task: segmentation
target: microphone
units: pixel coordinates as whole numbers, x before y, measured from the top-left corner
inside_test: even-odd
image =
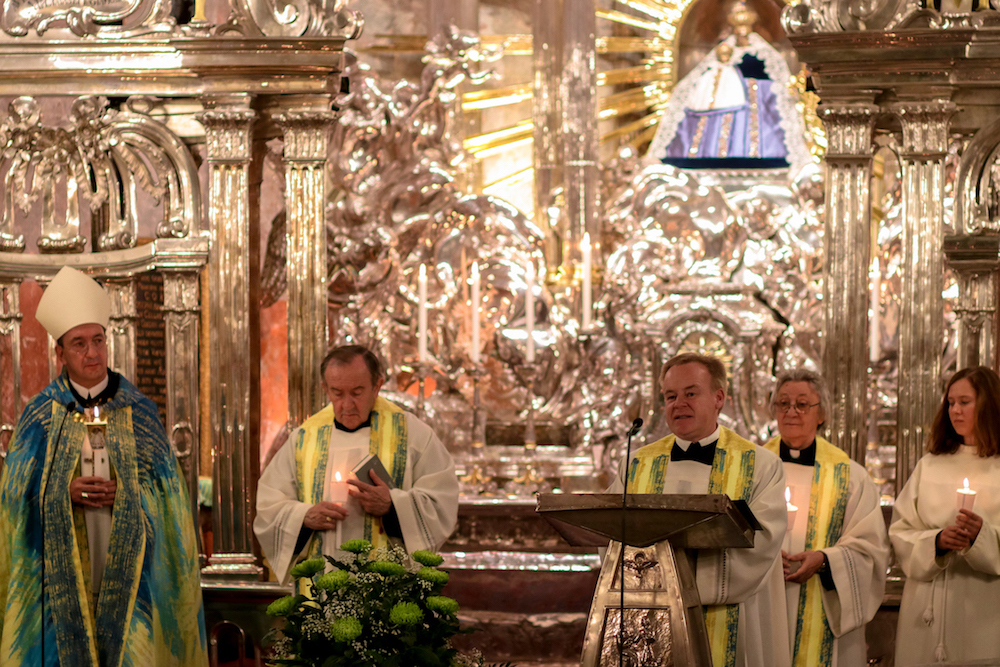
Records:
[[[631,454],[631,438],[636,435],[643,425],[643,419],[637,417],[626,433],[627,437],[627,448],[624,463],[623,490],[621,516],[621,530],[622,542],[620,546],[619,563],[619,570],[621,578],[619,613],[619,633],[618,638],[619,660],[619,667],[623,665],[624,647],[624,638],[625,618],[624,614],[625,576],[625,553],[626,543],[625,539],[626,527],[625,514],[627,510],[627,491]]]
[[[45,496],[48,492],[52,468],[55,464],[59,444],[61,439],[61,435],[66,419],[71,412],[75,411],[77,405],[76,401],[70,401],[66,406],[66,411],[61,421],[53,447],[52,463],[45,477],[44,491],[40,496],[40,519],[42,540],[41,545],[41,580],[40,584],[41,608],[41,650],[42,664],[45,665],[46,631],[45,596]]]

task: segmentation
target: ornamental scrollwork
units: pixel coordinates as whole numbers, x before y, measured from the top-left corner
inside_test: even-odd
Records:
[[[89,211],[93,250],[104,251],[134,247],[137,241],[140,190],[162,211],[163,217],[157,228],[157,237],[183,238],[200,228],[201,212],[197,167],[183,143],[167,127],[150,117],[148,100],[132,100],[119,109],[110,109],[104,97],[84,96],[73,102],[67,123],[57,126],[43,124],[37,100],[23,96],[10,102],[7,116],[0,124],[0,173],[3,179],[3,199],[0,220],[0,250],[22,252],[25,246],[14,234],[17,211],[27,216],[35,206],[41,204],[41,231],[38,244],[41,253],[83,252],[87,240],[79,234],[85,211]]]

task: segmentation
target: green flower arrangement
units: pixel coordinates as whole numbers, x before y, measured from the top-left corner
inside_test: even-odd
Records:
[[[268,606],[268,615],[285,618],[284,629],[273,631],[270,665],[290,665],[298,667],[452,667],[483,664],[481,657],[460,656],[448,641],[461,631],[457,617],[458,602],[440,594],[448,579],[447,573],[436,568],[444,561],[439,555],[428,551],[419,551],[410,556],[400,547],[375,550],[366,540],[350,540],[340,548],[352,555],[343,561],[329,557],[303,561],[292,568],[298,592],[304,580],[309,595],[285,596]],[[328,561],[336,570],[323,573]]]

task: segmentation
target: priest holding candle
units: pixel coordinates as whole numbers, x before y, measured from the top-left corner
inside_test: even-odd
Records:
[[[277,579],[285,583],[296,560],[337,554],[343,541],[362,538],[379,547],[400,543],[407,551],[439,549],[457,525],[458,483],[451,455],[428,425],[379,395],[385,375],[377,356],[365,347],[352,345],[332,349],[321,363],[321,376],[330,404],[302,423],[264,470],[259,481],[254,531]],[[369,454],[379,457],[392,482],[383,481],[373,470],[365,480],[351,474]]]
[[[64,265],[45,290],[36,310],[36,318],[55,341],[55,355],[63,371],[24,408],[10,445],[0,485],[0,653],[0,665],[142,665],[146,667],[202,666],[208,664],[197,545],[188,495],[173,448],[160,421],[158,407],[123,376],[109,369],[107,331],[112,301],[99,283],[80,271]]]
[[[1000,377],[986,366],[961,369],[950,380],[928,436],[927,453],[921,458],[896,501],[889,534],[900,565],[907,576],[897,629],[895,665],[902,666],[937,662],[962,663],[1000,658],[1000,531]]]
[[[780,456],[786,476],[789,532],[782,553],[789,635],[788,640],[794,665],[805,667],[861,667],[866,664],[865,626],[879,609],[883,597],[889,553],[889,546],[877,489],[866,469],[817,433],[829,411],[829,394],[820,375],[804,368],[780,374],[771,401],[771,410],[777,422],[780,435],[765,446]]]

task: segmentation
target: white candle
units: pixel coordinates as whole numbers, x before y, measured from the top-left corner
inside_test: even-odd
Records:
[[[479,317],[480,301],[480,276],[477,262],[473,262],[471,272],[471,316],[472,320],[471,325],[471,361],[475,364],[480,363],[480,321]]]
[[[786,504],[786,508],[788,516],[788,520],[787,531],[791,531],[793,528],[797,514],[798,508],[791,503],[791,493],[790,488],[786,486],[785,494]]]
[[[784,543],[785,552],[792,553],[791,540],[791,535],[797,514],[798,508],[791,503],[791,493],[790,488],[786,486],[785,494],[787,517],[787,526]],[[793,564],[793,571],[799,569],[797,565]]]
[[[334,479],[331,483],[330,501],[336,503],[346,503],[349,497],[348,485],[338,470],[334,474]],[[335,548],[339,549],[343,541],[341,533],[342,527],[342,521],[336,522],[335,537]]]
[[[534,281],[535,277],[533,261],[529,260],[526,273],[526,294],[525,299],[527,344],[526,361],[532,364],[535,360],[535,349],[534,332],[535,324],[534,289]]]
[[[581,249],[582,255],[582,315],[581,322],[583,330],[589,330],[591,323],[592,297],[592,286],[591,282],[592,274],[592,252],[589,231],[583,234],[583,240]]]
[[[349,497],[348,489],[348,485],[339,471],[334,473],[334,479],[331,484],[330,501],[336,503],[343,503],[347,501]]]
[[[427,360],[427,314],[426,310],[427,294],[427,279],[426,266],[422,263],[420,266],[418,280],[418,361],[424,364]]]
[[[972,511],[975,503],[976,491],[969,488],[969,478],[964,478],[964,487],[957,489],[957,507],[959,510],[964,509]]]

